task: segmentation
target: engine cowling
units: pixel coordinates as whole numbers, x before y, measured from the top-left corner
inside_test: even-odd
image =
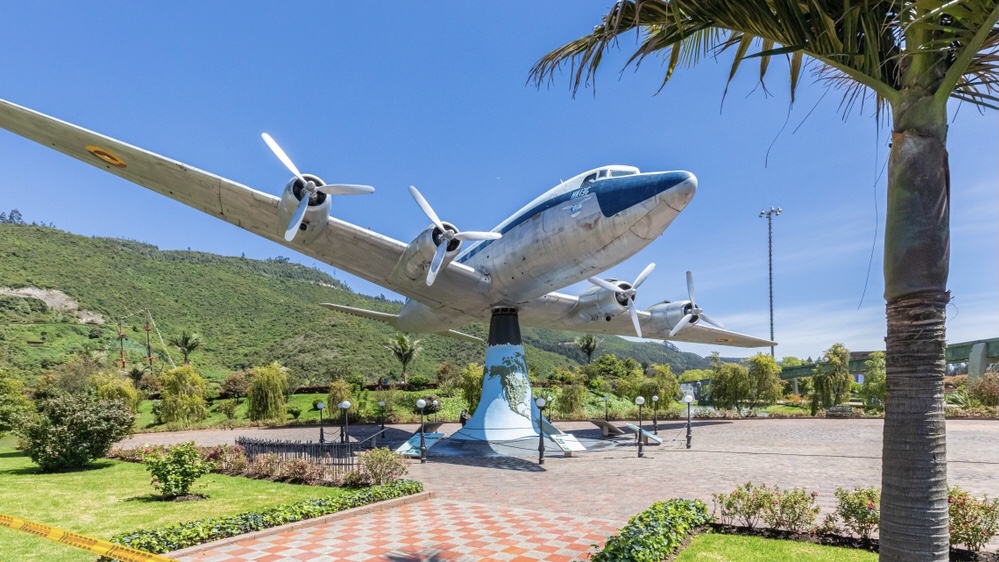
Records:
[[[627,312],[628,308],[628,298],[626,294],[613,292],[603,287],[591,287],[579,295],[577,303],[572,310],[570,315],[581,322],[588,322],[600,320],[609,321],[619,314]],[[614,279],[608,279],[607,281],[625,290],[630,288],[632,284]]]
[[[299,233],[296,238],[307,245],[315,241],[326,227],[331,209],[331,196],[316,191],[311,198],[303,220],[299,228]],[[296,208],[299,204],[303,195],[309,196],[308,192],[304,190],[304,184],[297,178],[293,178],[285,185],[279,204],[279,217],[280,229],[279,234],[284,235],[284,226],[289,224]],[[313,182],[318,186],[326,185],[321,178],[308,174],[302,174],[305,179]]]
[[[693,306],[690,300],[686,301],[664,302],[651,306],[648,310],[652,317],[652,323],[660,331],[664,333],[670,332],[686,315],[692,311]],[[699,319],[695,315],[691,320],[691,323],[696,323]]]
[[[423,231],[409,244],[400,261],[401,273],[411,280],[417,280],[426,278],[429,266],[439,245],[445,242],[442,230],[436,226],[432,225]],[[445,268],[457,255],[461,246],[461,241],[453,238],[449,243],[441,268]],[[446,228],[458,231],[452,223],[442,222]]]

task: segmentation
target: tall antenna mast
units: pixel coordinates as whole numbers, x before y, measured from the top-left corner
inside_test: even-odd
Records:
[[[125,370],[126,364],[124,353],[123,342],[125,338],[125,335],[123,331],[122,322],[124,317],[120,317],[118,321],[119,331],[118,337],[120,346],[120,368]]]

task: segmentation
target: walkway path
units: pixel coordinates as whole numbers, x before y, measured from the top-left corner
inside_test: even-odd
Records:
[[[625,438],[613,448],[568,459],[550,453],[543,468],[536,464],[536,450],[526,450],[523,458],[431,458],[427,464],[412,463],[408,476],[423,482],[436,498],[389,511],[208,550],[183,560],[239,561],[248,560],[374,560],[397,561],[584,559],[592,544],[600,544],[633,515],[658,500],[679,497],[697,497],[710,504],[712,492],[726,492],[747,481],[815,490],[824,512],[835,507],[834,490],[839,486],[880,486],[881,420],[743,420],[731,422],[695,422],[692,450],[684,449],[684,424],[675,422],[660,424],[660,435],[667,440],[662,446],[646,448],[645,458],[639,459],[631,442]],[[948,421],[949,481],[976,494],[999,495],[999,421]],[[202,443],[231,442],[237,431],[136,435],[131,443],[179,441],[193,438]],[[314,428],[275,430],[243,430],[238,433],[280,432],[280,438],[313,438]],[[558,423],[559,428],[592,436],[600,432],[588,423]],[[442,428],[448,434],[457,426]]]

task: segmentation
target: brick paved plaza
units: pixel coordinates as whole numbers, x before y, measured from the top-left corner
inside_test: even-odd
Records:
[[[638,459],[632,440],[620,437],[613,447],[565,459],[549,450],[544,468],[537,466],[537,449],[524,450],[523,458],[480,458],[432,457],[427,464],[411,463],[409,477],[422,481],[434,497],[425,501],[351,518],[186,553],[180,559],[217,561],[326,560],[442,561],[447,560],[583,560],[593,544],[599,544],[635,514],[657,500],[678,497],[699,498],[709,503],[713,492],[728,492],[737,484],[749,481],[818,491],[818,503],[829,512],[835,507],[834,490],[839,486],[880,486],[881,420],[783,420],[694,421],[693,449],[684,449],[685,425],[678,422],[660,423],[659,436],[666,438],[662,446],[646,448],[645,458]],[[948,422],[948,480],[978,495],[999,496],[999,422],[992,420],[957,420]],[[287,439],[317,439],[316,428],[296,428],[166,433],[133,436],[125,445],[178,442],[193,439],[201,444],[230,443],[238,435]],[[587,422],[556,423],[563,430],[585,437],[599,436],[599,430]],[[441,428],[447,434],[457,429],[457,423]],[[395,426],[413,432],[417,426]]]

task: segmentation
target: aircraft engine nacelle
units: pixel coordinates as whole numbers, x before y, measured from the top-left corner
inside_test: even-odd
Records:
[[[400,261],[402,272],[408,279],[416,280],[425,278],[431,262],[440,244],[444,243],[448,244],[442,265],[442,269],[456,257],[461,246],[461,241],[453,239],[448,242],[444,239],[442,230],[435,226],[430,226],[422,232],[409,244]],[[445,227],[457,232],[457,228],[453,224],[442,222]]]
[[[616,293],[601,287],[591,287],[579,295],[577,303],[570,314],[581,322],[588,322],[600,320],[609,321],[619,314],[627,312],[628,308],[627,296],[621,293]],[[624,289],[628,289],[632,286],[626,282],[619,281],[615,279],[608,279],[607,281]]]
[[[668,301],[651,306],[648,310],[652,317],[652,323],[660,330],[667,333],[679,323],[693,308],[691,301],[684,301],[668,302]],[[691,319],[691,323],[696,323],[699,317],[695,316]]]
[[[317,192],[311,198],[296,239],[306,244],[310,244],[315,241],[326,227],[331,209],[331,197],[323,193]],[[296,209],[300,202],[303,192],[308,197],[308,192],[303,190],[304,186],[298,178],[293,178],[285,185],[279,204],[279,219],[283,235],[285,225],[289,224]],[[308,174],[302,176],[320,186],[326,185],[321,178]]]

